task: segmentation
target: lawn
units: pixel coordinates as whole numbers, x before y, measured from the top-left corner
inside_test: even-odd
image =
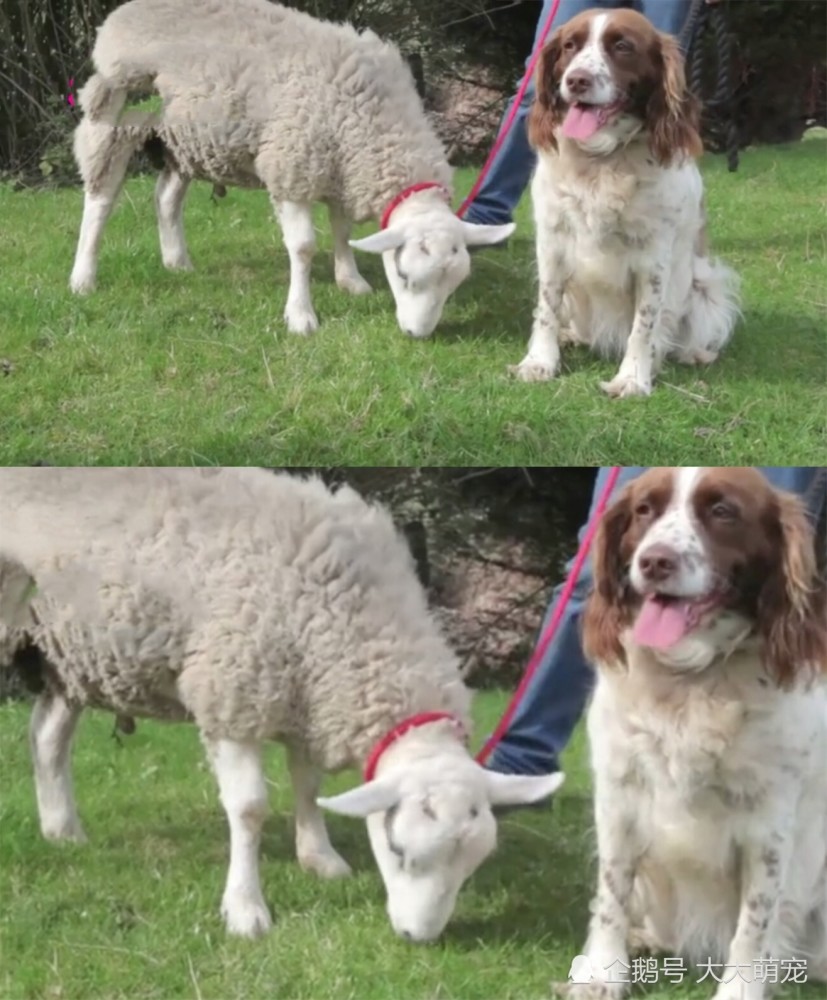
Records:
[[[397,329],[380,259],[370,256],[361,263],[377,294],[354,300],[333,285],[328,229],[319,212],[321,250],[314,266],[315,302],[323,327],[310,339],[288,334],[282,320],[288,263],[264,192],[229,191],[227,198],[214,204],[209,185],[194,185],[185,214],[195,273],[167,273],[160,264],[152,203],[152,177],[131,179],[103,239],[98,292],[84,300],[73,297],[66,287],[80,219],[81,193],[78,189],[15,192],[0,186],[0,411],[0,463],[358,465],[777,464],[813,464],[827,460],[827,336],[825,332],[827,241],[824,169],[827,142],[822,135],[795,145],[746,151],[739,172],[730,174],[719,156],[704,160],[712,240],[716,249],[744,275],[745,317],[726,356],[708,370],[669,365],[650,399],[609,400],[597,388],[614,367],[579,348],[566,352],[564,377],[550,384],[524,385],[507,376],[506,366],[521,359],[530,329],[535,283],[529,200],[520,205],[518,233],[507,248],[475,254],[472,276],[450,302],[433,340],[412,342]],[[475,173],[465,169],[458,176],[459,193],[469,189]]]
[[[193,728],[144,723],[120,745],[112,738],[112,716],[88,714],[81,722],[76,743],[75,772],[79,809],[91,841],[84,846],[49,845],[38,834],[26,738],[27,709],[9,704],[0,706],[0,995],[6,1000],[170,1000],[184,997],[199,1000],[537,1000],[549,997],[549,981],[567,977],[571,960],[582,948],[592,874],[592,835],[583,732],[579,732],[565,759],[568,779],[552,810],[511,813],[500,821],[500,848],[463,890],[455,916],[440,944],[415,947],[395,938],[385,918],[380,878],[373,866],[363,823],[334,816],[330,823],[332,838],[357,871],[351,880],[322,884],[292,862],[287,781],[280,750],[274,748],[269,761],[272,814],[265,831],[262,872],[265,896],[278,915],[271,935],[255,943],[226,938],[218,915],[227,851],[225,822]],[[712,997],[710,981],[697,985],[700,972],[691,969],[683,986],[659,984],[645,988],[646,997],[685,1000]],[[505,705],[505,695],[489,692],[477,700],[478,737],[490,730]],[[783,987],[779,1000],[824,998],[824,986]],[[335,789],[347,787],[356,777],[344,774],[329,783]]]

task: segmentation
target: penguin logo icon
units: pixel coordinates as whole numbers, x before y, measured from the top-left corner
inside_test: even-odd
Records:
[[[593,976],[591,961],[586,955],[578,955],[573,958],[569,972],[568,977],[571,982],[575,984],[587,984],[591,983]]]

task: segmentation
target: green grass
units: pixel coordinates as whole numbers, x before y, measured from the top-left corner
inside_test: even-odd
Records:
[[[111,737],[112,716],[88,714],[80,723],[74,767],[79,808],[91,841],[83,846],[47,844],[38,833],[26,738],[27,709],[9,704],[0,707],[0,996],[7,1000],[168,1000],[180,997],[209,1000],[538,1000],[549,996],[550,980],[566,978],[572,956],[581,952],[592,880],[591,810],[582,730],[577,734],[564,763],[569,777],[551,812],[518,811],[500,820],[500,848],[464,888],[453,920],[440,943],[429,947],[409,946],[394,936],[384,915],[381,885],[361,822],[332,817],[331,837],[356,870],[355,878],[326,884],[300,871],[292,859],[287,780],[280,749],[273,748],[268,765],[273,813],[264,835],[262,874],[265,897],[278,916],[273,933],[256,943],[227,938],[218,915],[227,855],[227,832],[213,783],[192,728],[144,723],[119,746]],[[684,986],[649,986],[647,997],[709,998],[713,991],[692,969]],[[488,692],[477,700],[478,734],[488,732],[505,706],[505,695]],[[782,1000],[824,997],[824,986],[784,987]],[[329,782],[332,789],[348,787],[356,778],[347,774]]]
[[[6,376],[0,378],[0,463],[248,464],[297,465],[577,464],[812,463],[827,459],[827,336],[825,332],[825,138],[747,152],[735,175],[715,156],[704,161],[713,247],[744,274],[745,318],[721,362],[704,371],[669,365],[650,399],[612,401],[596,385],[615,368],[580,348],[566,352],[564,376],[551,384],[523,385],[506,375],[506,366],[521,359],[529,333],[536,290],[528,199],[520,206],[518,235],[507,248],[475,255],[472,277],[451,300],[434,339],[416,343],[398,331],[380,260],[371,256],[360,263],[377,293],[361,300],[348,297],[333,285],[327,224],[319,213],[321,252],[314,266],[314,301],[323,326],[312,339],[288,335],[282,320],[288,265],[265,193],[230,190],[226,200],[213,205],[208,185],[195,185],[187,205],[187,230],[196,273],[167,273],[160,264],[152,203],[152,178],[130,180],[104,237],[97,294],[78,300],[66,288],[82,209],[80,190],[0,192],[0,352]],[[467,191],[475,174],[462,170],[457,187]]]

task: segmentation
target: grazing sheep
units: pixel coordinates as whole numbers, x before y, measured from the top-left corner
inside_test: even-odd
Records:
[[[344,875],[350,868],[330,844],[319,804],[335,812],[366,818],[371,844],[387,889],[389,918],[398,934],[417,941],[438,937],[451,915],[459,887],[496,845],[496,826],[491,806],[538,801],[560,786],[562,774],[532,778],[494,774],[477,765],[465,747],[470,698],[454,658],[431,616],[409,550],[387,514],[345,486],[333,494],[323,483],[255,469],[0,469],[0,663],[9,663],[22,648],[40,654],[43,689],[32,712],[31,739],[41,829],[48,838],[82,840],[83,833],[73,799],[69,762],[72,732],[86,705],[134,717],[195,721],[212,764],[230,827],[230,864],[222,908],[230,932],[254,937],[272,924],[260,888],[257,853],[267,802],[261,755],[264,740],[284,743],[295,797],[296,849],[300,865],[324,877]],[[321,773],[365,766],[367,781],[348,792],[317,801]],[[419,713],[446,713],[430,722]]]
[[[112,12],[99,29],[92,56],[96,71],[78,95],[84,117],[75,133],[74,150],[85,187],[83,219],[70,287],[78,293],[94,288],[101,232],[119,191],[132,153],[148,143],[164,160],[155,197],[163,262],[169,268],[191,268],[182,223],[183,201],[191,178],[207,179],[216,184],[266,188],[279,220],[290,261],[290,282],[284,316],[290,331],[306,334],[319,327],[310,296],[310,269],[316,243],[311,213],[313,202],[327,203],[334,241],[335,276],[338,286],[356,295],[371,290],[358,271],[351,247],[382,254],[402,330],[414,337],[428,337],[435,329],[447,298],[471,272],[467,246],[497,243],[512,233],[514,226],[481,226],[459,220],[450,209],[452,171],[442,146],[425,115],[412,74],[397,49],[371,32],[319,20],[265,0],[132,0]],[[157,92],[163,99],[162,112],[121,111],[130,91]],[[349,242],[351,223],[380,219],[384,228],[365,239]]]

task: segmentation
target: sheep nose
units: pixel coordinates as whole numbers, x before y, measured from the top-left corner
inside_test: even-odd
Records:
[[[568,87],[573,94],[579,96],[584,94],[592,85],[594,81],[593,75],[588,71],[583,69],[575,70],[569,72],[566,80]]]
[[[677,552],[665,544],[659,543],[650,546],[641,553],[638,559],[640,569],[643,576],[647,581],[662,582],[675,572],[678,566],[679,556]]]

